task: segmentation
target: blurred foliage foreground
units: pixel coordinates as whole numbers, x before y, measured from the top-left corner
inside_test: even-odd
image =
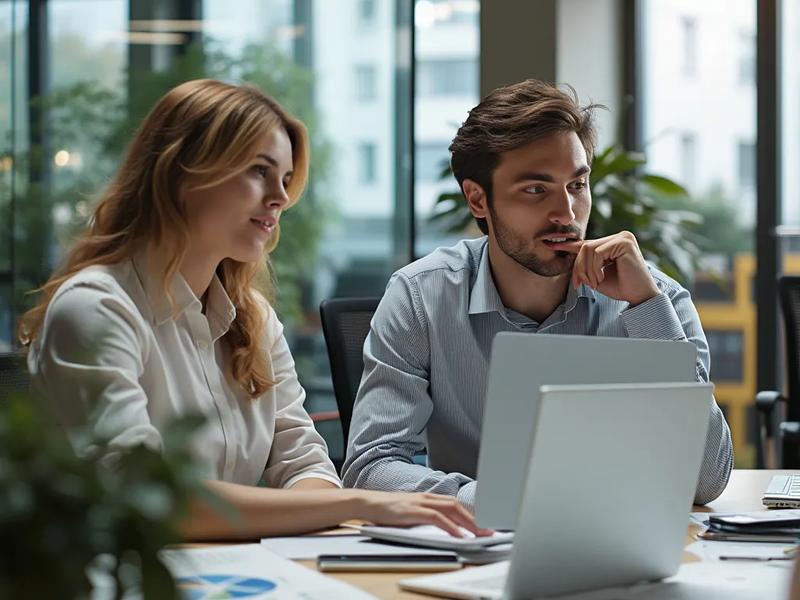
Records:
[[[198,416],[188,417],[177,421],[163,433],[163,454],[142,445],[121,451],[101,440],[93,439],[86,454],[77,457],[63,433],[47,417],[42,403],[22,395],[0,402],[0,540],[0,598],[89,598],[95,585],[110,597],[121,598],[128,594],[150,598],[179,598],[173,579],[156,553],[166,545],[180,541],[178,525],[188,510],[190,499],[198,496],[220,508],[220,501],[201,485],[200,473],[190,457],[190,436],[205,420]]]

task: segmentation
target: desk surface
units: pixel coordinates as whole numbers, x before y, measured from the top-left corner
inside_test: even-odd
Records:
[[[705,507],[695,507],[694,511],[725,512],[764,510],[760,500],[763,492],[773,475],[790,471],[758,470],[734,470],[727,488],[719,498]],[[398,580],[414,576],[414,573],[341,573],[343,574],[328,574],[348,583],[382,599],[413,599],[432,598],[427,596],[401,591],[397,584]],[[690,525],[687,534],[687,545],[693,541],[693,536],[697,529],[695,526]],[[298,561],[306,567],[315,568],[314,561]],[[684,553],[684,561],[696,560],[692,555]]]

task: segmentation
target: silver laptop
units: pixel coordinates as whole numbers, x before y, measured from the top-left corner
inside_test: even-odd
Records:
[[[661,579],[675,573],[681,561],[692,503],[701,466],[712,402],[713,385],[696,383],[661,383],[649,384],[542,386],[537,412],[511,561],[442,576],[424,577],[401,581],[402,588],[456,598],[531,598]]]
[[[584,336],[514,333],[497,334],[493,343],[486,395],[477,473],[476,516],[479,525],[500,529],[515,528],[537,407],[538,392],[541,385],[667,382],[696,382],[696,347],[689,342]]]
[[[794,473],[786,475],[777,475],[773,476],[769,484],[762,497],[762,501],[763,505],[769,508],[788,508],[795,509],[800,508],[800,473]]]

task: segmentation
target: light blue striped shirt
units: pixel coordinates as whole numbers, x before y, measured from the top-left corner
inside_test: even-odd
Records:
[[[584,285],[577,289],[570,287],[565,300],[542,324],[504,307],[492,279],[486,237],[440,249],[394,273],[374,317],[364,348],[364,372],[354,407],[343,477],[346,486],[383,490],[425,491],[454,495],[470,509],[474,504],[476,470],[491,343],[498,331],[521,331],[543,334],[570,334],[692,341],[698,349],[697,380],[707,382],[710,360],[707,342],[689,292],[655,268],[650,269],[661,294],[631,309],[627,303],[609,298]],[[695,502],[703,505],[717,497],[726,486],[732,464],[730,432],[721,410],[714,402]],[[427,449],[428,467],[413,463],[413,456]]]

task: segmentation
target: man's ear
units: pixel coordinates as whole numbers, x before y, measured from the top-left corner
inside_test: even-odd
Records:
[[[488,206],[486,194],[481,185],[474,181],[469,179],[464,179],[462,183],[462,190],[466,200],[469,209],[473,216],[477,218],[486,218],[488,213]]]

